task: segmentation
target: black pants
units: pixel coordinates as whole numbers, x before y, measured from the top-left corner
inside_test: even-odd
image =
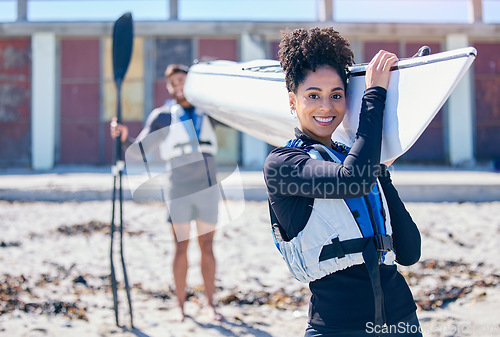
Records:
[[[411,314],[400,321],[400,322],[382,327],[367,323],[366,329],[358,331],[338,330],[340,329],[314,326],[309,325],[306,330],[305,337],[373,337],[377,336],[390,337],[422,337],[420,326],[416,313]]]

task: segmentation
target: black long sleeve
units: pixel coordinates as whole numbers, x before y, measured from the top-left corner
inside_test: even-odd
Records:
[[[410,214],[409,214],[400,198],[397,191],[392,183],[389,172],[383,167],[381,171],[382,173],[379,179],[380,183],[385,195],[388,205],[393,233],[393,237],[396,255],[396,260],[399,264],[407,266],[414,264],[420,259],[421,251],[421,239],[419,231]]]

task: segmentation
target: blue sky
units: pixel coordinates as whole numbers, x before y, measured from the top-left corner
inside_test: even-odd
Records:
[[[468,22],[469,12],[469,0],[335,0],[334,17],[336,21],[345,22],[416,22],[463,23]],[[179,19],[184,20],[241,20],[312,21],[316,20],[317,14],[316,0],[179,0]],[[114,20],[126,11],[132,11],[135,20],[165,20],[168,16],[168,1],[164,0],[29,0],[28,9],[28,19],[34,21]],[[486,23],[500,23],[500,0],[483,0],[483,18]],[[0,0],[0,21],[14,21],[17,13],[15,0]]]

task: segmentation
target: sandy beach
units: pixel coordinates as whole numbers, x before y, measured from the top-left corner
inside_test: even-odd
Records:
[[[111,201],[65,202],[22,202],[0,201],[0,336],[33,336],[244,336],[302,336],[306,326],[309,292],[306,286],[292,278],[274,245],[269,229],[267,205],[264,201],[228,201],[229,206],[243,210],[242,214],[226,225],[218,228],[215,239],[215,253],[217,258],[216,301],[225,321],[212,323],[205,312],[202,281],[199,265],[199,250],[195,239],[191,240],[189,256],[187,319],[181,323],[172,321],[175,311],[171,263],[174,245],[170,228],[165,221],[166,211],[161,203],[137,203],[127,200],[124,205],[125,233],[124,239],[125,255],[133,303],[135,330],[115,326],[109,275],[109,228]],[[405,203],[422,233],[422,258],[416,265],[399,269],[407,278],[419,307],[418,313],[425,336],[500,336],[500,221],[498,217],[500,202],[478,203]],[[126,299],[117,249],[114,263],[119,277],[120,324],[130,326]]]

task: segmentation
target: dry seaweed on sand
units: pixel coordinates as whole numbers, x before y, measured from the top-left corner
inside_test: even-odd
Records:
[[[268,305],[275,308],[290,310],[295,310],[303,306],[307,305],[310,295],[309,289],[305,288],[299,289],[290,294],[283,289],[280,289],[272,292],[260,290],[255,291],[251,290],[246,291],[242,291],[235,289],[231,289],[231,293],[221,298],[220,303],[224,305],[234,304],[241,305],[245,304],[252,305]]]
[[[33,288],[30,284],[29,280],[22,275],[17,277],[10,275],[4,275],[0,282],[0,315],[2,315],[17,310],[28,313],[44,314],[49,315],[62,315],[70,319],[81,319],[87,321],[86,308],[82,306],[79,301],[69,302],[51,299],[42,301],[33,293]]]
[[[94,233],[98,233],[109,234],[110,232],[110,224],[100,221],[92,220],[86,223],[70,225],[62,225],[57,228],[57,233],[69,236],[78,235],[90,235]]]
[[[485,295],[484,291],[474,292],[473,290],[477,288],[497,287],[500,283],[500,274],[492,272],[491,268],[482,263],[473,264],[461,261],[430,259],[424,260],[407,270],[403,270],[402,273],[414,291],[415,300],[418,306],[423,310],[428,311],[443,307],[450,303],[468,295],[472,296],[481,297]]]
[[[62,235],[69,236],[82,235],[89,236],[95,233],[108,234],[110,233],[110,223],[94,220],[84,223],[80,224],[68,225],[62,225],[57,228],[57,233]],[[125,230],[125,233],[131,236],[140,235],[144,234],[144,231],[142,230],[135,231]],[[115,230],[118,231],[118,229]]]
[[[20,247],[21,245],[22,244],[18,241],[14,241],[10,242],[1,241],[0,243],[0,247],[3,248],[16,247]]]

